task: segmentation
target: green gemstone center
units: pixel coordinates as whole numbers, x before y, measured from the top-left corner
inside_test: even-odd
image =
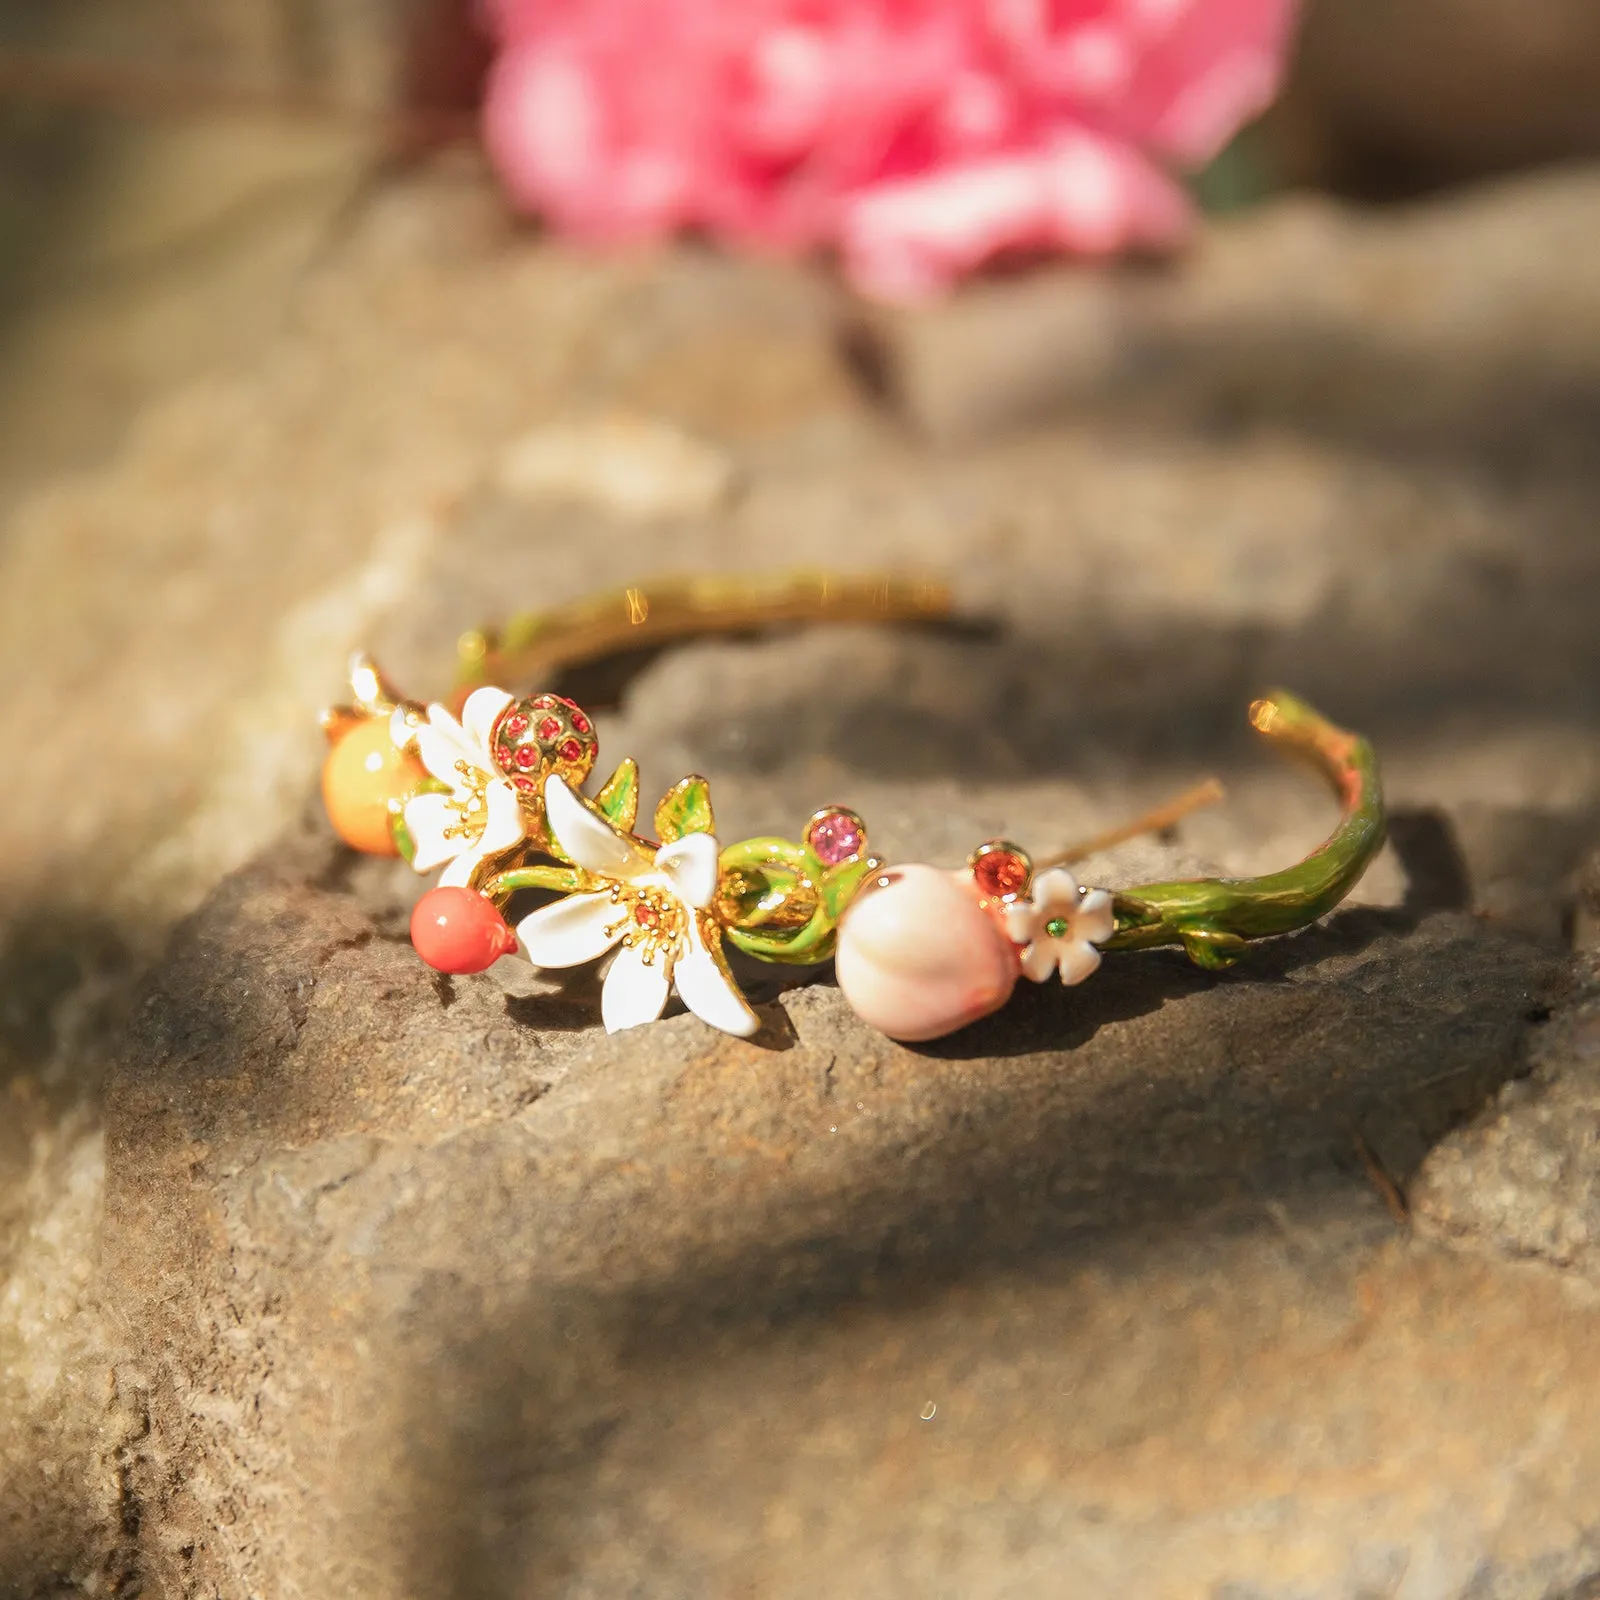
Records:
[[[1068,919],[1061,917],[1054,917],[1045,922],[1045,932],[1051,939],[1063,939],[1068,933],[1070,925]]]

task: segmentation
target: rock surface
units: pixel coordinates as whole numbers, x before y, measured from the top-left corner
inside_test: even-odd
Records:
[[[1510,8],[1475,0],[1309,0],[1304,11],[1286,97],[1271,119],[1289,170],[1300,180],[1336,181],[1362,191],[1392,194],[1538,162],[1593,156],[1600,148],[1600,18],[1586,0],[1529,0]]]
[[[924,1051],[893,1046],[859,1025],[830,986],[768,1002],[765,1046],[722,1039],[687,1017],[609,1040],[593,1031],[594,992],[506,994],[494,975],[438,982],[395,937],[396,908],[338,887],[344,865],[326,845],[290,844],[235,878],[183,929],[144,1001],[110,1106],[108,1278],[137,1348],[163,1354],[145,1373],[151,1432],[128,1453],[150,1575],[180,1593],[1025,1593],[1068,1559],[1103,1593],[1344,1593],[1423,1562],[1458,1577],[1568,1559],[1566,1539],[1545,1517],[1498,1536],[1506,1486],[1488,1464],[1507,1447],[1600,1466],[1594,1406],[1576,1406],[1520,1316],[1494,1311],[1494,1274],[1402,1248],[1354,1153],[1362,1134],[1402,1162],[1517,1067],[1526,1013],[1559,993],[1563,962],[1530,936],[1487,932],[1463,914],[1347,913],[1219,984],[1166,959],[1112,964],[1083,991],[1032,991],[1001,1019]],[[1536,1314],[1572,1331],[1561,1365],[1600,1353],[1588,1300],[1541,1283]],[[1472,1417],[1450,1414],[1488,1361],[1508,1366]],[[1511,1485],[1519,1501],[1543,1493],[1543,1456]],[[1446,1431],[1462,1458],[1446,1472],[1427,1459]],[[1472,1323],[1464,1348],[1440,1362],[1452,1322]]]
[[[1013,411],[1030,422],[930,448],[861,388],[824,282],[686,251],[593,263],[507,231],[478,171],[453,163],[379,189],[300,287],[285,331],[261,363],[160,407],[113,468],[32,501],[0,544],[0,668],[30,688],[0,710],[8,748],[29,752],[5,861],[4,1128],[0,1148],[0,1592],[196,1595],[1041,1594],[1074,1572],[1087,1595],[1565,1597],[1600,1573],[1599,1319],[1585,1265],[1489,1221],[1490,1159],[1453,1129],[1513,1080],[1567,1072],[1546,1050],[1588,1003],[1568,950],[1571,872],[1600,829],[1595,419],[1600,289],[1573,232],[1600,204],[1593,173],[1427,210],[1392,230],[1298,201],[1253,220],[1259,251],[1206,248],[1169,290],[1178,338],[1154,368]],[[344,651],[368,643],[410,691],[442,690],[457,631],[510,609],[669,572],[823,562],[945,572],[983,626],[897,635],[869,628],[695,644],[568,686],[601,707],[602,756],[638,755],[653,786],[708,771],[725,836],[793,830],[819,803],[855,804],[890,855],[949,861],[996,832],[1043,846],[1096,833],[1216,767],[1230,804],[1085,868],[1094,881],[1285,864],[1327,829],[1328,798],[1250,748],[1245,702],[1282,680],[1376,738],[1396,810],[1395,842],[1348,911],[1215,980],[1166,955],[1114,960],[1082,991],[1029,991],[1002,1018],[933,1050],[895,1048],[856,1025],[829,984],[755,989],[770,1025],[754,1045],[713,1038],[689,1017],[607,1040],[591,980],[432,979],[402,943],[410,874],[339,855],[311,814],[318,704],[337,696]],[[525,472],[528,444],[600,428],[597,477]],[[1103,290],[1133,319],[1148,284]],[[1419,1169],[1417,1234],[1396,1221]],[[627,438],[655,441],[632,474]]]
[[[1592,1278],[1600,1277],[1600,1146],[1596,1134],[1600,1105],[1600,964],[1591,950],[1580,963],[1576,998],[1538,1032],[1526,1075],[1505,1086],[1486,1115],[1430,1152],[1413,1196],[1420,1218],[1441,1237],[1474,1242],[1503,1255],[1541,1260]]]
[[[413,84],[416,50],[425,43],[440,46],[439,14],[456,8],[430,0],[236,0],[224,7],[197,0],[81,0],[70,6],[39,7],[24,0],[0,0],[0,33],[6,49],[101,76],[105,100],[118,105],[117,79],[186,86],[203,108],[207,94],[222,99],[271,96],[377,111],[404,99]],[[162,109],[190,110],[182,95],[169,93]],[[43,90],[38,72],[29,86],[38,96]]]

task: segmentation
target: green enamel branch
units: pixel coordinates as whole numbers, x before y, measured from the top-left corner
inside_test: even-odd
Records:
[[[498,903],[519,890],[536,889],[573,893],[584,887],[584,874],[574,867],[551,863],[532,863],[500,871],[479,885],[481,892]]]
[[[1180,945],[1196,965],[1217,970],[1237,961],[1250,941],[1306,927],[1335,907],[1362,876],[1385,838],[1385,818],[1376,761],[1368,741],[1332,724],[1296,697],[1279,690],[1250,707],[1252,725],[1279,747],[1309,759],[1330,779],[1345,808],[1340,825],[1318,850],[1285,871],[1251,879],[1212,879],[1143,885],[1114,896],[1115,931],[1102,947],[1111,950]],[[883,864],[869,855],[832,867],[825,867],[808,845],[771,837],[743,841],[722,851],[723,913],[729,940],[747,953],[769,961],[810,965],[832,955],[840,921],[863,882]]]
[[[1263,736],[1289,753],[1309,759],[1331,782],[1343,805],[1342,821],[1320,848],[1282,872],[1246,879],[1217,878],[1143,885],[1114,894],[1115,931],[1101,945],[1108,951],[1179,945],[1196,965],[1222,969],[1239,960],[1249,942],[1306,927],[1338,905],[1364,873],[1385,839],[1385,816],[1376,759],[1366,739],[1331,724],[1303,701],[1280,690],[1252,704],[1250,721]],[[884,865],[869,852],[827,865],[812,846],[808,827],[806,843],[766,836],[734,843],[721,851],[717,910],[728,940],[746,953],[767,961],[805,966],[825,961],[834,953],[840,922],[864,882]],[[589,882],[582,870],[560,859],[505,866],[478,887],[499,904],[519,889],[577,892]],[[708,785],[697,775],[674,785],[657,807],[654,823],[663,843],[714,828]],[[632,831],[638,806],[638,768],[626,760],[590,804],[618,829]],[[543,838],[539,848],[560,857],[559,844]]]
[[[773,836],[742,841],[724,849],[720,859],[723,886],[722,903],[729,941],[752,956],[772,962],[807,965],[824,961],[833,954],[839,921],[864,880],[884,863],[868,854],[833,866],[825,866],[809,846]]]
[[[1344,806],[1341,822],[1324,844],[1292,868],[1252,879],[1214,879],[1142,885],[1115,894],[1116,929],[1101,948],[1115,950],[1181,945],[1193,963],[1213,971],[1235,963],[1251,940],[1295,931],[1333,910],[1361,877],[1385,840],[1386,824],[1377,761],[1366,739],[1331,724],[1298,697],[1276,690],[1251,706],[1250,721],[1263,736],[1287,751],[1309,758],[1331,781]]]

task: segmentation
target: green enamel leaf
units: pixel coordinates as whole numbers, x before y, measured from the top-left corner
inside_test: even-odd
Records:
[[[397,808],[390,811],[389,819],[389,832],[399,854],[409,865],[415,858],[415,842],[404,820],[403,809]]]
[[[639,801],[639,774],[636,762],[631,758],[624,758],[596,796],[596,803],[603,814],[619,829],[626,832],[632,832],[636,821]]]
[[[697,775],[692,775],[679,781],[662,799],[655,812],[655,829],[662,843],[669,843],[693,833],[714,833],[714,821],[708,781]]]

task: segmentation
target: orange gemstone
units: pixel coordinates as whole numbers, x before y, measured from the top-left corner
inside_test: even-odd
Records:
[[[986,898],[1011,899],[1026,890],[1030,874],[1029,862],[1021,853],[996,845],[980,851],[972,861],[972,874],[981,892]]]
[[[413,756],[394,747],[386,717],[370,717],[357,722],[330,748],[322,772],[322,794],[329,818],[337,835],[354,849],[377,855],[394,855],[398,853],[390,832],[389,799],[404,796],[425,776]]]

